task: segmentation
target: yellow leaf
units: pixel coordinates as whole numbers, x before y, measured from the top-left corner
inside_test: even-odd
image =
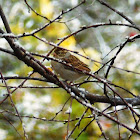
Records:
[[[67,29],[65,25],[61,23],[54,23],[52,24],[46,28],[47,32],[46,32],[48,36],[52,37],[61,38],[67,35],[66,34]]]
[[[40,8],[41,14],[45,16],[50,19],[51,17],[52,19],[54,9],[52,4],[51,4],[50,0],[42,0],[38,1],[40,2]]]
[[[73,50],[73,46],[75,48],[74,46],[76,45],[76,41],[74,37],[72,35],[71,37],[65,40],[60,46],[61,46],[68,49]]]

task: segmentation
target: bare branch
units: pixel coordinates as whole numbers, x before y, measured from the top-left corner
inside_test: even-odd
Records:
[[[140,28],[131,20],[121,12],[120,12],[114,8],[110,6],[110,5],[105,2],[101,0],[98,0],[101,4],[107,7],[122,17],[130,23],[135,26],[136,29],[140,31]]]

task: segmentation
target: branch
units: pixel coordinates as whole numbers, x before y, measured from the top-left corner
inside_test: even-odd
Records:
[[[136,29],[140,31],[140,28],[131,20],[121,12],[120,12],[114,8],[113,8],[108,4],[105,2],[101,0],[98,0],[101,4],[107,7],[122,17],[130,23],[135,26]]]
[[[0,4],[0,15],[2,19],[7,32],[8,33],[12,33],[9,25],[4,13],[2,8]]]
[[[103,103],[107,103],[113,105],[111,106],[125,105],[126,107],[126,103],[124,103],[124,101],[119,97],[114,97],[116,98],[112,97],[109,97],[109,100],[106,96],[102,96],[91,94],[92,93],[87,93],[85,96],[85,98],[91,102],[92,103],[97,103],[95,102]],[[138,96],[134,98],[124,98],[125,101],[133,106],[137,106],[140,105],[140,96]]]
[[[79,96],[79,92],[82,96],[85,96],[85,100],[86,99],[90,101],[90,103],[94,104],[95,103],[107,103],[112,105],[113,106],[122,105],[126,105],[121,98],[117,97],[113,98],[115,97],[110,97],[109,96],[110,100],[105,96],[101,96],[94,93],[90,93],[79,88],[79,89],[76,87],[72,87],[69,85],[67,85],[69,89],[70,87],[74,93],[76,93],[77,96]],[[127,100],[125,101],[133,106],[135,106],[140,105],[140,96],[136,96],[135,98],[124,98],[124,100]],[[36,78],[28,77],[22,77],[14,76],[12,77],[4,77],[5,80],[14,79],[25,79],[32,80],[36,80],[44,82],[49,82],[45,79]],[[42,88],[40,87],[34,87],[37,88]],[[29,88],[31,87],[26,87]],[[59,87],[54,87],[57,88]],[[1,77],[0,79],[2,79]]]

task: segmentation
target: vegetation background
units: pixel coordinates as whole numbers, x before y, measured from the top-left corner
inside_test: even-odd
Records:
[[[69,11],[44,29],[37,33],[38,37],[57,44],[66,36],[83,29],[81,32],[76,33],[60,44],[60,46],[70,50],[80,52],[78,53],[91,59],[87,59],[75,54],[81,60],[88,64],[92,71],[95,72],[101,68],[102,64],[107,62],[113,58],[123,42],[125,42],[128,37],[133,37],[138,34],[140,30],[135,27],[140,25],[140,0],[121,0],[105,0],[112,7],[121,12],[135,23],[135,25],[131,24],[123,17],[109,8],[103,5],[100,0],[87,0],[77,7],[74,7],[82,2],[82,0],[71,0],[67,1],[63,0],[41,0],[31,1],[27,0],[28,4],[39,14],[48,18],[46,19],[41,17],[31,10],[27,5],[26,0],[0,0],[0,3],[9,23],[9,25],[14,35],[21,35],[24,33],[31,33],[47,24],[54,19],[64,11]],[[14,91],[11,97],[21,117],[22,121],[15,110],[10,99],[9,98],[0,104],[0,140],[7,140],[23,139],[35,140],[60,140],[65,139],[69,132],[73,132],[69,139],[74,139],[78,137],[79,140],[100,140],[108,138],[112,140],[125,139],[139,140],[140,136],[105,117],[103,116],[98,117],[89,109],[75,100],[72,100],[65,90],[52,83],[33,79],[31,80],[27,80],[23,86]],[[107,77],[111,82],[124,88],[131,92],[136,96],[139,96],[140,86],[140,40],[137,39],[132,42],[126,44],[121,51],[115,60],[113,66],[118,67],[111,69]],[[33,69],[13,56],[0,50],[0,71],[5,78],[10,91],[12,91],[25,80],[33,70]],[[110,107],[105,114],[109,114],[127,126],[128,126],[135,130],[139,131],[139,117],[125,106],[121,106]],[[40,54],[45,56],[54,46],[47,44],[31,35],[16,39],[16,42],[29,52]],[[83,83],[83,79],[77,82],[82,83],[80,88],[94,94],[103,95],[104,85],[95,79],[91,82]],[[1,80],[0,87],[0,101],[3,101],[7,93],[7,89],[4,84],[3,80]],[[113,87],[123,98],[132,98],[132,95],[121,89]],[[102,103],[95,103],[93,106],[102,111],[107,108],[110,104]],[[6,40],[2,37],[0,40],[0,48],[11,50]],[[99,76],[104,77],[109,66],[105,66],[98,73]],[[74,127],[83,114],[86,109],[85,117],[80,123],[79,127]],[[30,77],[35,78],[43,79],[43,77],[37,73],[35,73]],[[45,60],[44,65],[51,70],[50,61]],[[101,25],[96,28],[87,28],[88,26],[97,25]],[[138,106],[132,108],[138,113],[140,113]],[[0,28],[5,29],[2,20],[0,22]],[[112,92],[108,92],[109,96],[113,96]],[[41,61],[41,57],[34,57]],[[23,77],[23,79],[18,79],[15,77]],[[133,26],[125,26],[126,23]],[[72,113],[68,113],[72,108]],[[107,24],[106,26],[100,24]],[[121,26],[118,24],[124,24]]]

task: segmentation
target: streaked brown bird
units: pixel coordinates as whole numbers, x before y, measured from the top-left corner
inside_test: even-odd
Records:
[[[73,82],[74,81],[79,79],[84,76],[85,76],[87,75],[83,72],[89,72],[91,71],[88,66],[89,65],[87,65],[83,62],[78,59],[78,58],[73,55],[68,51],[60,48],[55,48],[54,52],[53,53],[53,57],[57,59],[61,60],[67,64],[69,64],[71,67],[68,66],[58,62],[52,60],[51,62],[52,68],[56,73],[60,75],[60,77],[64,79],[65,80]]]

